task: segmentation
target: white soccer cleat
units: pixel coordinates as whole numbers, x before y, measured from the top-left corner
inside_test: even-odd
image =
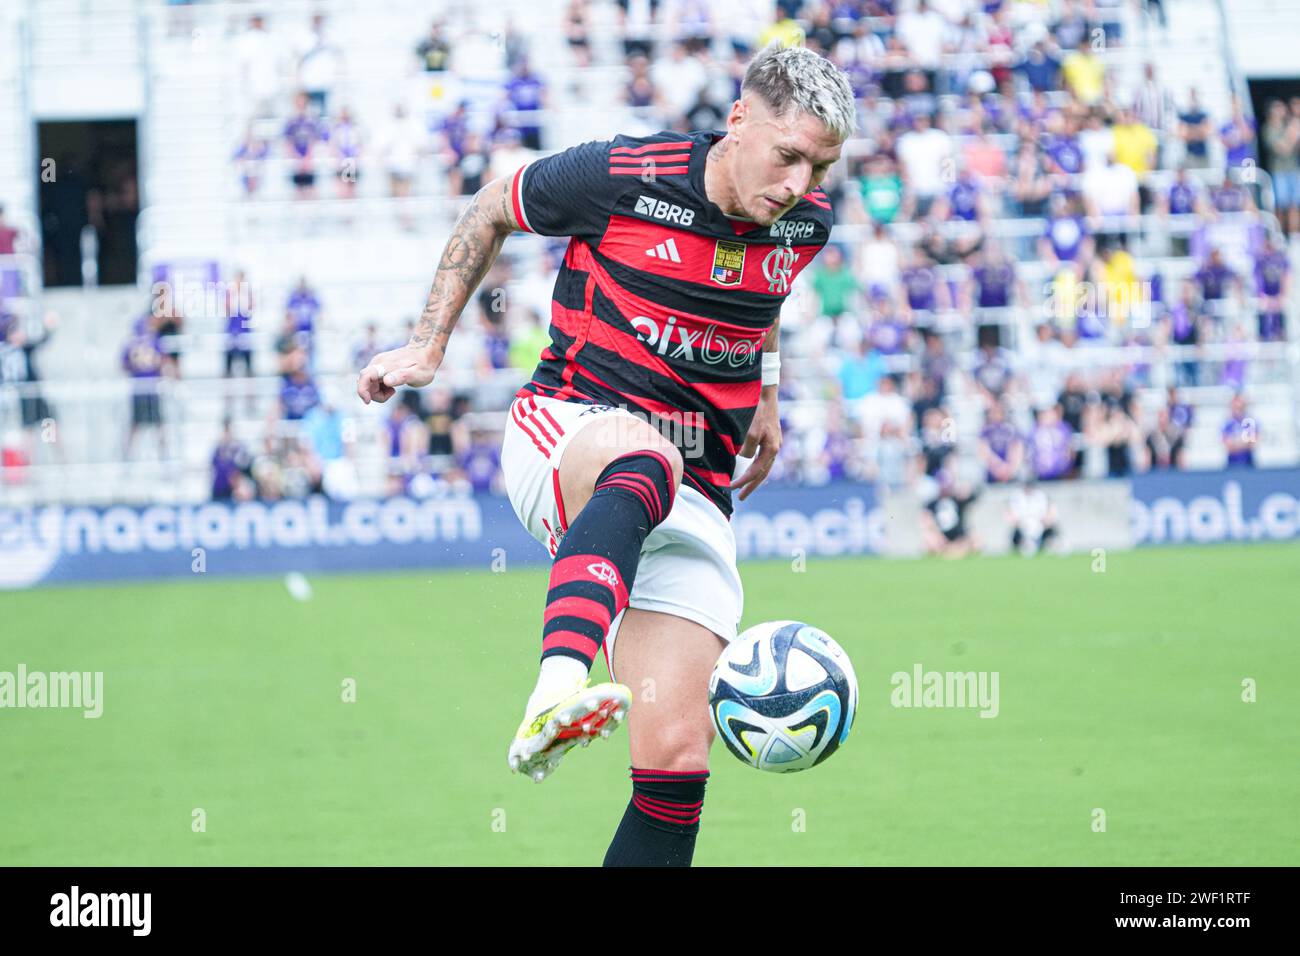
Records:
[[[585,680],[576,690],[533,718],[521,724],[509,749],[508,762],[512,772],[525,774],[540,783],[557,768],[563,756],[575,746],[588,746],[594,738],[608,738],[627,714],[631,703],[630,689],[623,685],[614,683],[602,683],[591,687]]]

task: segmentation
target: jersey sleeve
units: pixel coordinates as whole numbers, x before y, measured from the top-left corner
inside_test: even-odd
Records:
[[[591,141],[536,160],[516,172],[511,184],[511,196],[516,220],[525,231],[551,237],[572,236],[597,241],[604,232],[617,195],[616,178],[610,171],[610,141]]]

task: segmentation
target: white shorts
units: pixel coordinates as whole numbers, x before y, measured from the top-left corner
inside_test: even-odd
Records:
[[[671,614],[700,624],[728,642],[735,638],[743,609],[743,588],[736,565],[736,543],[730,522],[706,496],[682,482],[669,515],[647,535],[629,599],[629,607]],[[509,500],[523,525],[554,556],[567,525],[560,494],[558,466],[567,443],[586,425],[612,414],[643,421],[625,409],[606,405],[584,404],[528,395],[512,402],[504,435],[501,465]],[[622,613],[614,621],[604,644],[607,665],[612,675],[613,649]]]

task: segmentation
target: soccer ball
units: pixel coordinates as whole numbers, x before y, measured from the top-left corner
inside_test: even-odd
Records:
[[[709,684],[709,708],[715,728],[728,749],[743,762],[760,770],[783,773],[802,770],[819,764],[835,752],[848,736],[856,710],[859,686],[848,655],[829,635],[813,626],[797,621],[775,621],[752,626],[731,642],[716,663]]]

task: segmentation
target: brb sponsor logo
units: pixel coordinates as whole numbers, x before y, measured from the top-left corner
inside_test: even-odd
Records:
[[[646,343],[659,355],[672,359],[683,358],[688,361],[699,361],[709,365],[725,364],[735,369],[754,363],[757,359],[766,330],[762,329],[749,330],[736,328],[724,335],[719,332],[717,324],[692,321],[693,327],[687,328],[687,320],[678,323],[679,316],[669,315],[664,324],[644,315],[631,319],[630,324],[637,329],[637,339]]]
[[[808,220],[782,220],[770,225],[770,237],[796,240],[809,238],[814,234],[815,222]]]
[[[678,224],[682,226],[690,226],[693,222],[696,211],[662,200],[658,200],[648,196],[642,195],[636,199],[635,213],[655,219]]]

